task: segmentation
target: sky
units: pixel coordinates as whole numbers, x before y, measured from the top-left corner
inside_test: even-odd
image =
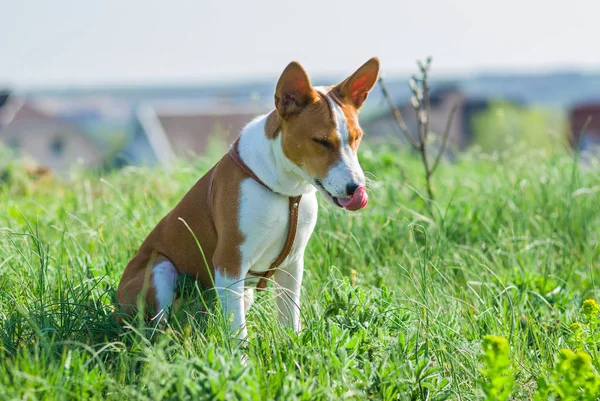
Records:
[[[415,71],[415,60],[433,55],[433,73],[439,76],[464,75],[487,71],[540,72],[567,69],[600,71],[599,21],[600,0],[573,0],[569,2],[554,0],[420,0],[416,1],[394,0],[298,0],[293,2],[280,0],[0,0],[0,85],[21,88],[45,86],[80,86],[114,84],[241,82],[254,79],[275,78],[291,60],[298,60],[312,76],[346,76],[373,55],[380,58],[384,75],[408,74]]]

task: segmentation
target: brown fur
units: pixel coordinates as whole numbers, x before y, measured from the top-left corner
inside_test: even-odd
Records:
[[[361,107],[366,99],[369,92],[373,87],[377,81],[380,66],[378,58],[372,58],[362,65],[358,70],[345,80],[334,88],[334,90],[339,97],[341,99],[345,102],[349,102],[357,109]]]
[[[341,141],[336,132],[336,124],[331,115],[326,99],[321,98],[306,106],[302,112],[286,119],[281,122],[283,134],[282,141],[282,148],[285,156],[302,168],[313,177],[324,178],[331,167],[337,160]],[[313,139],[327,141],[329,148],[317,142]]]
[[[196,183],[171,212],[167,214],[149,234],[132,260],[127,265],[117,291],[117,299],[126,312],[135,307],[137,297],[151,278],[152,269],[163,257],[175,264],[178,274],[186,274],[196,277],[205,287],[213,287],[215,267],[223,270],[224,274],[231,277],[239,277],[241,258],[238,246],[244,241],[237,220],[240,185],[241,181],[248,178],[226,154],[217,165],[210,170]],[[208,197],[208,187],[211,175],[216,168],[212,190],[212,204],[219,207],[212,207],[213,219],[209,216]],[[150,308],[149,313],[155,313],[155,297],[153,286],[150,285],[145,297]],[[203,247],[201,251],[195,240]],[[204,262],[203,253],[209,266]]]
[[[274,110],[268,115],[265,127],[265,134],[267,138],[272,139],[276,139],[279,133],[281,128],[280,126],[280,122],[278,114],[276,110]]]

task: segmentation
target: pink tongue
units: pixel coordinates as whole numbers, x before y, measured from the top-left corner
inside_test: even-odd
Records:
[[[368,201],[368,196],[366,192],[366,188],[363,186],[359,186],[356,190],[351,198],[347,198],[343,199],[338,197],[338,203],[343,207],[348,210],[355,211],[363,208],[367,205]]]

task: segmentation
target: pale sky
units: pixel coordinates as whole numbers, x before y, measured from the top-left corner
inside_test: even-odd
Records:
[[[205,0],[0,0],[0,84],[21,88],[34,86],[165,83],[208,82],[276,77],[290,60],[299,60],[312,76],[350,73],[371,56],[379,56],[385,75],[413,73],[415,59],[430,55],[434,57],[434,73],[438,75],[467,74],[475,72],[508,70],[530,72],[572,68],[600,71],[600,0],[503,0],[499,1],[477,0],[365,0],[359,1],[299,0],[294,2],[279,0],[235,1]]]

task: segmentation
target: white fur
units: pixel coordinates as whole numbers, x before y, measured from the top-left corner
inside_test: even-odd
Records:
[[[347,121],[343,112],[336,102],[332,101],[327,97],[325,98],[333,111],[336,121],[336,132],[341,141],[341,148],[343,149],[347,147],[349,142],[349,133],[347,123]]]
[[[316,198],[316,191],[301,169],[286,158],[282,151],[280,140],[281,134],[274,140],[267,139],[264,132],[265,115],[254,120],[244,128],[241,134],[239,145],[240,156],[250,168],[272,191],[265,188],[249,177],[241,183],[241,195],[238,219],[244,240],[239,249],[241,254],[241,275],[246,281],[216,273],[215,281],[225,316],[233,315],[231,330],[237,333],[238,339],[244,339],[247,335],[245,315],[253,303],[253,291],[249,289],[257,285],[258,278],[247,273],[251,270],[255,272],[263,272],[268,270],[283,248],[287,235],[289,215],[289,196],[303,195],[299,207],[299,215],[295,241],[290,253],[279,268],[274,277],[280,321],[295,330],[300,328],[299,310],[300,288],[303,272],[303,258],[304,250],[316,223],[318,205]],[[244,284],[248,286],[244,292]]]
[[[300,310],[300,292],[303,274],[303,253],[299,257],[295,258],[288,264],[287,269],[278,270],[274,275],[276,283],[275,291],[278,310],[278,316],[280,321],[297,332],[301,329]]]
[[[252,287],[245,287],[244,292],[244,312],[247,313],[248,311],[252,306],[254,302],[254,288]]]
[[[153,267],[152,271],[154,288],[156,289],[157,314],[154,319],[160,320],[164,315],[167,308],[172,304],[174,296],[174,292],[178,275],[175,266],[169,261],[163,260]]]
[[[349,145],[349,133],[347,121],[343,112],[337,103],[331,101],[327,98],[336,118],[337,133],[341,140],[340,157],[340,161],[331,168],[327,176],[322,182],[326,190],[332,195],[338,197],[346,197],[346,184],[353,182],[364,187],[366,181],[356,153]]]
[[[346,185],[351,182],[353,182],[361,186],[364,186],[366,180],[355,153],[350,148],[349,151],[342,155],[341,160],[334,165],[329,171],[327,177],[322,181],[323,185],[331,195],[342,198],[347,196],[346,189]]]
[[[215,286],[221,306],[224,318],[230,322],[230,332],[238,337],[238,339],[243,340],[247,337],[247,330],[245,322],[244,291],[244,285],[243,280],[233,278],[221,273],[223,269],[215,268]]]

